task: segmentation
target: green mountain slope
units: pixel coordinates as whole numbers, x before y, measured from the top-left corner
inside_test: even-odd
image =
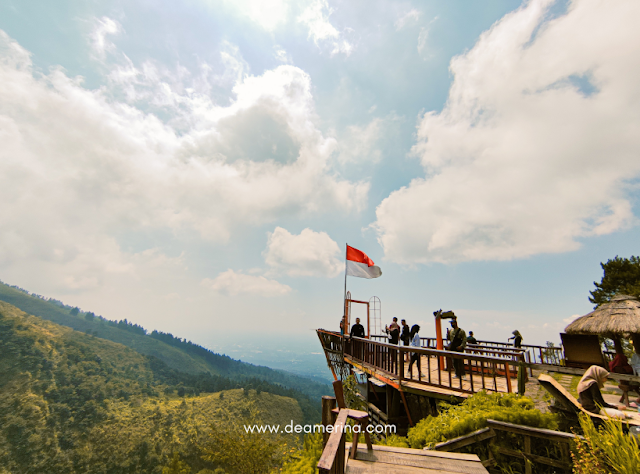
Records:
[[[287,372],[254,365],[231,359],[227,356],[214,353],[202,347],[169,334],[154,331],[147,335],[145,328],[123,321],[110,321],[90,313],[83,313],[58,301],[30,294],[25,290],[10,286],[0,282],[0,301],[5,301],[27,313],[87,334],[122,344],[142,354],[155,357],[171,368],[183,373],[194,374],[208,373],[239,380],[250,378],[256,378],[297,390],[305,394],[313,400],[319,400],[322,395],[331,394],[332,390],[329,385],[316,382]]]
[[[137,334],[107,324],[102,320],[95,318],[88,320],[82,312],[75,316],[71,315],[68,308],[61,307],[52,302],[29,295],[24,292],[4,284],[0,283],[0,300],[15,306],[25,312],[81,332],[88,332],[101,338],[122,344],[133,349],[142,354],[153,356],[158,358],[174,369],[189,373],[198,373],[203,372],[218,373],[215,369],[205,362],[189,355],[156,339],[141,337]]]
[[[285,389],[254,379],[245,381],[249,386],[263,384],[256,390],[238,389],[212,394],[187,395],[199,389],[196,382],[215,387],[230,388],[238,382],[214,375],[194,376],[175,371],[158,359],[141,354],[125,346],[79,332],[32,316],[4,302],[0,302],[0,437],[0,473],[103,473],[158,472],[177,456],[190,466],[193,472],[217,467],[204,457],[212,430],[248,420],[252,423],[304,423],[304,413],[296,400],[273,393]],[[186,397],[175,397],[182,392]]]

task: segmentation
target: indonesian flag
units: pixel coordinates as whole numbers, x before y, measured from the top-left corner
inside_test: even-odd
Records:
[[[351,276],[370,279],[380,277],[382,273],[380,268],[374,265],[374,262],[363,252],[347,245],[346,260],[346,274]]]

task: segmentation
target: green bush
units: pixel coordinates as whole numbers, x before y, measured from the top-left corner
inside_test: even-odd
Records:
[[[485,392],[478,392],[459,405],[451,405],[441,410],[440,416],[434,417],[428,417],[422,420],[408,432],[408,440],[411,447],[418,448],[431,447],[437,443],[465,435],[482,428],[486,427],[488,419],[535,427],[551,429],[557,429],[557,422],[554,414],[544,414],[535,408],[533,402],[530,398],[512,394],[489,394]]]
[[[284,474],[314,474],[318,472],[316,467],[322,453],[322,433],[311,434],[305,435],[304,440],[303,449],[292,457],[291,460],[284,465],[281,471]]]

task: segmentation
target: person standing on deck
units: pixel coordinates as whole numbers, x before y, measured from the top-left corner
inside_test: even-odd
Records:
[[[450,344],[447,346],[447,350],[458,352],[464,352],[467,343],[467,339],[465,331],[458,327],[457,318],[453,318],[451,321],[451,329],[449,333]],[[464,365],[464,360],[456,358],[452,360],[455,372],[455,376],[461,378],[465,376]]]
[[[394,317],[391,325],[385,327],[385,332],[390,335],[389,336],[390,340],[389,343],[392,344],[397,345],[399,340],[400,328],[397,322],[397,317]]]
[[[474,331],[469,331],[469,335],[467,338],[467,344],[478,344],[473,332]]]
[[[404,346],[409,346],[411,341],[410,328],[405,319],[401,320],[402,331],[400,336],[400,340],[401,340]],[[409,355],[407,352],[405,355],[405,361],[408,362],[409,360]]]
[[[508,338],[508,340],[514,339],[514,343],[513,343],[515,348],[520,348],[523,340],[522,336],[518,330],[514,330],[512,333],[513,337]]]
[[[365,332],[364,328],[360,323],[360,318],[356,318],[356,322],[351,328],[350,335],[351,337],[355,337],[364,338],[365,336]]]
[[[410,345],[413,347],[421,348],[421,343],[419,334],[420,326],[418,325],[413,325],[410,331],[410,336],[411,340]],[[411,354],[411,359],[409,365],[409,371],[411,371],[411,368],[414,362],[417,362],[418,371],[420,372],[421,368],[420,363],[420,354],[415,352]]]

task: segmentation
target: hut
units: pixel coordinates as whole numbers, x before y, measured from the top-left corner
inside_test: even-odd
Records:
[[[577,319],[567,326],[563,338],[563,344],[567,353],[567,349],[575,356],[570,358],[567,354],[567,359],[582,360],[600,365],[605,362],[601,359],[596,361],[594,341],[597,341],[597,336],[612,339],[617,353],[622,353],[621,337],[632,337],[636,350],[640,350],[640,300],[634,296],[624,295],[616,295],[608,302],[600,305],[593,311]]]

